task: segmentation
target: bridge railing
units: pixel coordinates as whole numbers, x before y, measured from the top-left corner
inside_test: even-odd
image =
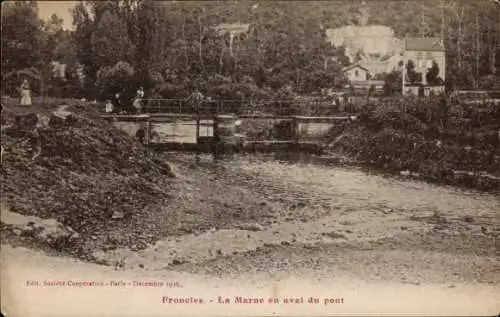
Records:
[[[225,100],[206,100],[201,102],[199,110],[201,115],[211,115],[229,113],[240,115],[251,114],[288,115],[326,115],[340,112],[330,101],[326,100],[262,100],[258,101],[232,100],[227,99]],[[184,99],[144,99],[143,113],[165,113],[188,114],[193,114],[197,113],[196,105],[192,101]],[[347,109],[347,112],[354,112],[355,109]]]

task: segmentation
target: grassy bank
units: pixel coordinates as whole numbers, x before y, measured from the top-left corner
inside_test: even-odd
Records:
[[[338,128],[330,136],[330,150],[350,156],[369,165],[383,170],[407,175],[412,173],[432,181],[465,186],[485,190],[500,191],[500,149],[499,145],[500,117],[500,106],[490,103],[471,105],[443,100],[429,100],[408,99],[382,104],[370,104],[362,110],[359,120],[348,125],[340,132]]]

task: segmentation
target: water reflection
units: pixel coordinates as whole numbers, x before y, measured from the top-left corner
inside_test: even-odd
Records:
[[[291,164],[308,165],[313,163],[317,163],[321,162],[321,160],[318,156],[305,153],[297,152],[291,152],[287,153],[276,153],[272,155],[272,159],[271,157],[268,158],[278,161],[279,163],[286,164]]]
[[[355,210],[372,210],[381,206],[426,212],[435,210],[452,214],[474,210],[478,216],[483,213],[489,214],[500,209],[500,200],[496,196],[469,190],[462,190],[457,188],[436,185],[414,180],[391,177],[384,177],[378,173],[368,173],[361,169],[342,166],[331,158],[294,153],[257,155],[225,154],[223,155],[172,153],[169,159],[174,163],[196,165],[201,177],[208,176],[206,182],[216,181],[226,185],[250,189],[254,193],[279,200],[287,197],[293,201],[308,201],[311,205],[328,203],[333,206],[349,208]]]
[[[235,161],[243,160],[254,163],[263,162],[271,162],[288,165],[309,165],[332,166],[337,166],[339,161],[339,157],[331,157],[307,154],[298,152],[259,154],[231,153],[214,151],[210,154],[202,153],[194,153],[193,155],[180,152],[171,152],[171,155],[178,157],[182,157],[182,160],[192,161],[194,157],[194,164],[199,167],[212,168],[221,168]]]

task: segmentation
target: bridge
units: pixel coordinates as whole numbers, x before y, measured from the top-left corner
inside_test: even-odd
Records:
[[[144,141],[149,148],[160,150],[187,150],[212,151],[214,146],[237,148],[245,150],[260,151],[272,149],[288,151],[294,149],[316,151],[322,147],[318,139],[338,123],[356,119],[356,117],[346,112],[341,113],[329,103],[290,100],[264,101],[257,105],[252,103],[245,103],[240,100],[228,100],[206,101],[201,103],[198,109],[192,104],[185,100],[173,99],[145,99],[145,105],[141,114],[109,114],[101,116],[132,136],[144,135]],[[247,127],[264,121],[271,122],[288,122],[288,140],[250,140],[237,128],[245,123]]]

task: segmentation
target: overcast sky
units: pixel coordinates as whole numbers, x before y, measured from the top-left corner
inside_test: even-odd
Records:
[[[72,22],[72,18],[70,10],[76,5],[77,1],[37,1],[39,12],[40,17],[45,20],[49,19],[52,14],[56,13],[60,17],[64,19],[64,29],[73,29]]]

